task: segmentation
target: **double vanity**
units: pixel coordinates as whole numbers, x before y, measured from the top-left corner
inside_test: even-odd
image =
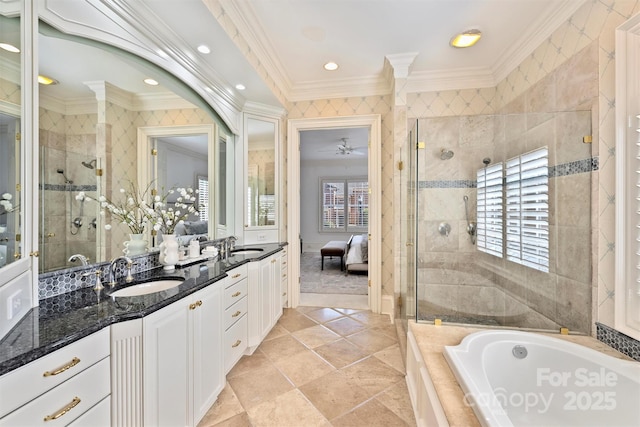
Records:
[[[4,339],[0,351],[0,425],[196,425],[206,413],[224,387],[226,374],[244,354],[252,354],[278,320],[287,301],[287,244],[264,244],[253,250],[233,253],[227,259],[202,261],[168,272],[158,268],[135,274],[133,282],[127,283],[122,278],[116,286],[97,290],[87,287],[41,300]]]

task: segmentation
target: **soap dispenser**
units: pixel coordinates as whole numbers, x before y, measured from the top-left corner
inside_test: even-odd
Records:
[[[190,242],[189,247],[189,258],[197,258],[200,254],[200,245],[198,240],[193,238]]]

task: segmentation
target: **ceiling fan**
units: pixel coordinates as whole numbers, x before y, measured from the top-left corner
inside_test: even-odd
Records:
[[[337,145],[337,149],[336,154],[345,155],[355,154],[358,155],[364,155],[367,153],[365,153],[358,151],[360,147],[354,147],[348,144],[347,140],[349,139],[347,138],[341,138],[342,143]]]

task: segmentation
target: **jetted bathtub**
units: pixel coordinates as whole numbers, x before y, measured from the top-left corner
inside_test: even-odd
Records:
[[[464,403],[472,407],[481,424],[485,426],[640,426],[640,363],[616,358],[565,340],[535,333],[503,330],[488,330],[467,335],[458,346],[445,346],[444,355],[465,394]]]

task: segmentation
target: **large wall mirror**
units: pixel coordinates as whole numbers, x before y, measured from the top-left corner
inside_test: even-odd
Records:
[[[21,229],[22,219],[20,207],[21,203],[21,140],[20,136],[21,102],[21,58],[20,17],[18,11],[2,10],[0,17],[0,70],[0,269],[22,257],[21,242]]]
[[[246,156],[247,160],[245,210],[245,229],[252,229],[257,227],[266,228],[277,228],[277,205],[277,170],[276,166],[277,148],[276,140],[278,121],[257,116],[247,115],[245,119],[245,133],[247,140],[247,152]]]
[[[218,218],[228,219],[234,203],[226,203],[223,216],[218,213],[218,170],[211,161],[220,150],[233,154],[225,145],[232,141],[231,134],[214,111],[185,84],[170,74],[142,59],[118,49],[93,41],[61,33],[41,22],[39,40],[40,73],[51,79],[51,85],[40,84],[40,225],[40,272],[79,266],[79,258],[72,255],[80,254],[89,259],[90,263],[106,261],[123,253],[123,243],[128,240],[130,231],[127,226],[101,214],[96,199],[102,196],[114,201],[120,197],[120,190],[134,183],[141,189],[146,188],[151,180],[158,180],[163,187],[208,185],[211,196],[208,208],[214,221],[202,217],[207,227],[202,234],[214,239],[219,233]],[[211,130],[192,133],[167,133],[153,137],[166,163],[156,164],[157,170],[141,175],[139,169],[138,128],[164,128],[168,127],[199,127]],[[226,168],[225,183],[233,180],[233,169]],[[77,196],[83,192],[90,200]],[[225,146],[220,148],[221,138]]]

